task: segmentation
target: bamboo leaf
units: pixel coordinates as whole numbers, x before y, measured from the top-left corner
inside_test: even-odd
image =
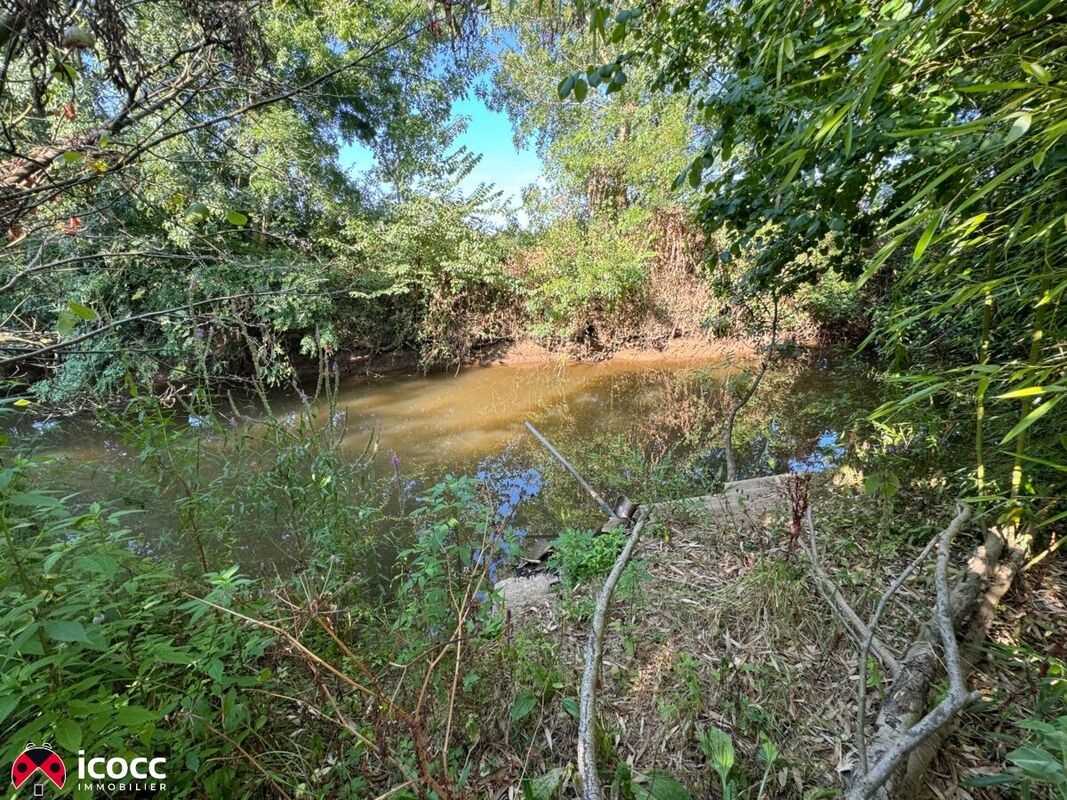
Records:
[[[1005,139],[1005,144],[1010,144],[1018,139],[1026,133],[1032,123],[1032,113],[1026,112],[1017,115]]]
[[[999,444],[1003,445],[1015,439],[1045,415],[1062,399],[1062,394],[1061,396],[1037,406],[1018,422],[1004,437]]]
[[[939,214],[935,214],[930,220],[915,246],[913,253],[913,263],[919,261],[931,242],[935,234],[941,218]]]

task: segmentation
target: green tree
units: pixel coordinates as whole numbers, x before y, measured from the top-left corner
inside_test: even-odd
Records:
[[[690,2],[620,10],[601,3],[578,4],[594,36],[619,42],[609,68],[634,74],[653,73],[651,85],[686,98],[708,132],[702,149],[675,181],[702,190],[701,215],[709,229],[729,223],[743,233],[738,245],[752,261],[751,284],[786,292],[813,278],[811,264],[845,269],[883,303],[874,336],[897,370],[917,385],[903,405],[932,399],[952,400],[974,431],[976,484],[980,495],[1008,501],[998,507],[1014,520],[1031,513],[1050,523],[1063,487],[1062,409],[1057,410],[1067,382],[1056,343],[1064,339],[1059,301],[1067,282],[1064,179],[1067,113],[1061,64],[1067,40],[1067,26],[1055,2],[840,2],[809,4],[780,0],[758,0],[708,7]],[[830,232],[839,238],[841,259],[805,263],[799,258],[812,240]],[[571,93],[581,74],[571,75]]]

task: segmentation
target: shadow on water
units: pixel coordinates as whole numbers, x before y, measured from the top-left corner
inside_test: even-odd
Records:
[[[722,362],[630,363],[616,361],[603,364],[508,366],[464,369],[457,373],[349,378],[341,383],[332,413],[346,416],[342,455],[355,460],[375,438],[379,452],[371,468],[389,488],[385,517],[405,516],[423,490],[447,474],[479,476],[495,496],[498,514],[509,516],[534,549],[566,527],[594,527],[603,522],[601,512],[522,427],[529,419],[582,470],[609,502],[621,494],[642,501],[713,491],[723,475],[722,423],[731,400],[749,376],[740,365]],[[772,369],[736,425],[735,444],[742,478],[785,471],[822,471],[846,456],[850,443],[836,426],[852,406],[867,403],[873,391],[863,366],[847,359],[821,357]],[[11,430],[17,440],[34,442],[79,469],[67,470],[72,488],[94,493],[91,464],[129,460],[135,456],[88,420],[43,421],[25,418]],[[234,533],[233,549],[245,573],[290,572],[300,562],[291,552],[293,533],[266,517]],[[281,419],[296,417],[301,401],[290,393],[273,396],[272,409]],[[154,551],[153,526],[166,527],[165,510],[150,519],[130,523]],[[377,565],[383,566],[400,545],[382,530]]]

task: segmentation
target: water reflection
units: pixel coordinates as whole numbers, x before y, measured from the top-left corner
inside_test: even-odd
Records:
[[[677,492],[693,493],[713,484],[723,473],[721,426],[743,368],[732,363],[680,362],[662,364],[611,362],[605,364],[520,366],[463,369],[459,373],[350,378],[342,383],[335,405],[322,411],[321,423],[336,427],[347,424],[342,450],[353,460],[362,455],[374,437],[380,448],[375,467],[386,482],[394,483],[395,513],[405,514],[426,487],[446,474],[475,474],[486,483],[497,502],[497,511],[532,540],[551,538],[564,526],[598,525],[601,513],[522,428],[529,419],[580,468],[610,501],[619,493],[641,500],[662,499],[646,495],[673,481]],[[824,472],[846,456],[849,444],[836,427],[846,405],[869,391],[862,366],[843,360],[821,359],[805,364],[796,363],[772,371],[738,423],[735,434],[738,465],[743,477],[786,471]],[[26,416],[11,432],[80,464],[135,458],[86,419],[38,420]],[[244,571],[265,573],[292,568],[294,535],[268,519],[236,531],[236,546]],[[273,410],[282,418],[295,415],[304,400],[291,392],[272,398]],[[183,420],[191,429],[207,429],[206,421],[194,415]],[[649,475],[656,470],[657,483],[649,484]]]

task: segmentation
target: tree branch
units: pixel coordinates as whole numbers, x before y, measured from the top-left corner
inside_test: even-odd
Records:
[[[577,748],[578,771],[581,779],[583,800],[601,800],[601,787],[596,765],[596,744],[595,739],[596,717],[596,693],[603,653],[603,640],[607,613],[614,590],[630,558],[648,519],[648,512],[642,508],[638,513],[631,533],[625,545],[617,558],[609,575],[598,594],[586,651],[585,663],[579,698],[579,724]]]

